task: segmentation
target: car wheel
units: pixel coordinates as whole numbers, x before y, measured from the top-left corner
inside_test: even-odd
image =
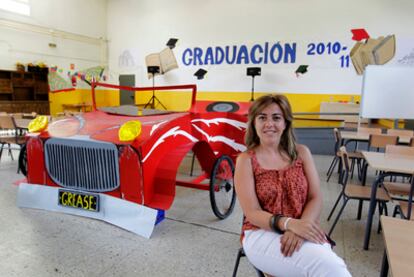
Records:
[[[234,208],[235,203],[236,195],[234,187],[234,166],[233,162],[229,156],[223,155],[215,161],[210,178],[210,201],[212,209],[215,215],[220,219],[224,219],[229,216],[232,212]]]
[[[27,151],[26,144],[23,144],[20,150],[18,162],[20,172],[25,176],[27,176],[28,169],[27,168]]]

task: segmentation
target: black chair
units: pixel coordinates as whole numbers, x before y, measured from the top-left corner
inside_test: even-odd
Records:
[[[238,251],[238,252],[234,268],[232,277],[236,277],[238,268],[240,261],[241,257],[245,257],[245,255],[243,247],[240,247]],[[254,267],[256,271],[258,277],[265,277],[264,273],[256,268]]]
[[[329,168],[326,174],[328,176],[326,182],[329,182],[331,176],[337,164],[339,164],[338,167],[339,171],[341,166],[340,163],[341,157],[340,159],[339,149],[341,146],[342,142],[342,138],[340,132],[338,128],[334,128],[333,132],[334,132],[335,143],[334,152],[334,156]],[[363,157],[361,152],[357,151],[350,151],[352,152],[348,152],[348,156],[351,160],[351,178],[352,178],[354,170],[355,164],[357,165],[358,176],[360,177],[362,169],[361,161],[363,160]]]
[[[234,268],[232,276],[235,277],[236,277],[238,268],[240,261],[241,257],[245,257],[246,256],[244,251],[243,247],[240,247],[238,251],[238,252]],[[254,267],[258,276],[259,277],[266,277],[263,272]],[[245,217],[243,214],[242,222],[244,222]]]
[[[0,136],[0,160],[2,155],[4,147],[7,145],[9,154],[10,155],[12,160],[14,159],[13,156],[12,151],[11,144],[15,144],[19,146],[21,148],[24,143],[25,145],[25,137],[21,130],[16,125],[15,120],[13,116],[8,114],[1,114],[0,117],[0,130],[7,135],[4,135]]]
[[[332,233],[348,201],[352,199],[362,201],[370,201],[371,197],[371,187],[348,183],[348,176],[350,172],[350,164],[348,155],[344,146],[341,146],[339,152],[341,158],[342,170],[341,168],[342,173],[339,175],[341,176],[340,183],[342,185],[342,189],[327,219],[329,221],[341,199],[344,201],[329,231],[328,235],[331,236]],[[378,188],[376,197],[379,204],[380,214],[384,210],[385,214],[387,214],[387,208],[386,203],[391,200],[386,191],[382,187]],[[358,218],[360,218],[360,211],[358,214]]]

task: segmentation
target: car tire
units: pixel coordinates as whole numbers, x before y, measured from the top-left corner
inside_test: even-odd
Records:
[[[228,217],[232,212],[235,204],[236,196],[234,185],[234,164],[231,158],[226,155],[222,155],[215,161],[210,177],[210,201],[213,212],[219,219],[224,219]]]

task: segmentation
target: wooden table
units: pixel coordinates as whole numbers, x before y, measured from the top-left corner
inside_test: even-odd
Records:
[[[363,132],[347,131],[341,131],[341,136],[343,140],[351,140],[364,142],[368,142],[369,140],[370,134],[368,133]],[[402,144],[409,144],[411,139],[411,137],[409,136],[399,136],[398,138],[398,142]]]
[[[391,217],[381,216],[381,221],[383,237],[384,238],[386,254],[384,254],[383,266],[382,267],[381,276],[387,276],[388,268],[388,263],[393,277],[400,277],[411,276],[414,272],[414,256],[412,252],[414,248],[414,222],[412,221],[393,218]]]
[[[320,118],[323,119],[328,119],[343,120],[347,122],[353,122],[357,123],[359,119],[359,117],[360,105],[355,103],[350,103],[330,102],[321,102],[320,107],[320,112],[323,113],[346,113],[350,115],[339,114],[333,115],[320,114]],[[369,120],[360,118],[361,122],[366,122]]]
[[[368,248],[371,230],[373,217],[375,211],[376,203],[376,193],[378,185],[382,183],[384,178],[388,176],[402,175],[403,176],[410,176],[414,174],[414,157],[407,155],[401,155],[385,153],[362,151],[365,161],[363,172],[363,185],[365,185],[367,168],[369,166],[375,170],[382,171],[385,173],[379,174],[372,186],[370,202],[370,206],[369,208],[364,241],[364,249],[368,251]],[[414,187],[413,185],[414,179],[412,177],[411,190],[411,195],[412,195]],[[409,208],[411,205],[412,198],[409,197]],[[408,219],[411,215],[411,211],[409,209]]]

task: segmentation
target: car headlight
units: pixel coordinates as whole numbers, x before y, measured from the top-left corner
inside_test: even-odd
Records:
[[[28,131],[32,133],[33,132],[40,132],[46,129],[48,125],[48,117],[46,116],[38,116],[30,122],[28,126]]]
[[[141,122],[137,120],[133,121],[129,121],[123,124],[120,128],[118,133],[120,142],[121,141],[131,141],[133,140],[140,135],[141,131]]]

